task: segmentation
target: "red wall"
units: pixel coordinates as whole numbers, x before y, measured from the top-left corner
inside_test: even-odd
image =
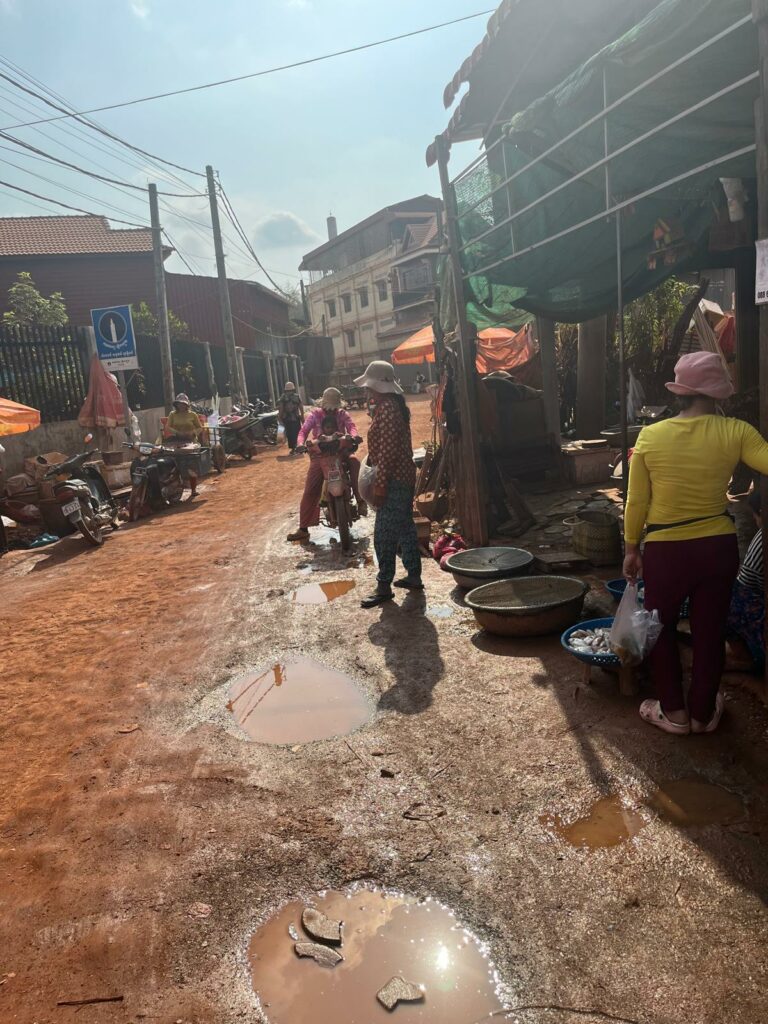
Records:
[[[154,281],[152,253],[90,256],[36,257],[0,257],[0,314],[7,309],[7,293],[10,286],[16,282],[18,272],[29,271],[37,288],[46,296],[55,291],[62,292],[71,323],[81,326],[90,326],[90,309],[144,301],[154,305]]]
[[[70,321],[81,326],[90,326],[90,309],[122,304],[138,304],[144,300],[154,311],[156,303],[152,253],[91,256],[13,257],[0,258],[0,315],[7,309],[7,292],[21,271],[29,271],[37,288],[46,296],[56,290],[62,292]],[[269,292],[247,282],[230,281],[230,296],[237,345],[247,349],[266,348],[261,339],[268,338],[267,324],[271,325],[275,336],[291,334],[287,304]],[[215,278],[166,273],[168,307],[190,326],[193,337],[220,346],[224,344],[218,297],[218,284]],[[247,324],[256,324],[255,330]]]

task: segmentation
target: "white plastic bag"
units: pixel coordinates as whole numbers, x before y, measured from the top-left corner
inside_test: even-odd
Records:
[[[374,506],[374,494],[376,483],[376,467],[370,464],[369,460],[367,457],[361,467],[359,476],[358,487],[361,498],[369,505]]]
[[[662,629],[657,610],[649,611],[638,602],[637,584],[629,581],[624,592],[610,633],[609,642],[611,649],[619,658],[623,665],[636,665],[643,661],[653,648],[661,633]]]

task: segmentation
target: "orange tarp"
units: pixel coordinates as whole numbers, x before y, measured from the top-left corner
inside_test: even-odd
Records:
[[[421,329],[398,346],[392,353],[392,363],[398,365],[418,365],[424,362],[435,363],[433,328],[431,324]]]
[[[22,433],[32,430],[40,425],[40,412],[32,408],[0,397],[0,436],[5,436]]]
[[[478,336],[476,365],[478,373],[485,374],[501,370],[511,371],[530,361],[536,354],[536,349],[527,326],[516,333],[504,327],[495,327],[482,330]],[[418,365],[424,362],[435,363],[432,325],[427,325],[398,346],[392,353],[392,363],[398,365]]]

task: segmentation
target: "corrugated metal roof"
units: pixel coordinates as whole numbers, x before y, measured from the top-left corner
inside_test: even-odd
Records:
[[[86,215],[78,216],[0,217],[0,256],[77,255],[144,253],[152,251],[152,235],[150,229],[112,229],[106,217]]]

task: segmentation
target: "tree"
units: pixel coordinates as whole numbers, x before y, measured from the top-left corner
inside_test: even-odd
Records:
[[[159,336],[159,319],[154,315],[146,302],[142,302],[132,309],[132,320],[136,334]],[[168,314],[170,335],[172,339],[191,340],[191,333],[189,325],[178,317],[173,311],[169,309]]]
[[[10,326],[64,326],[68,321],[68,315],[63,297],[60,292],[53,292],[47,299],[42,295],[35,285],[30,272],[20,272],[17,276],[17,281],[8,289],[8,302],[9,310],[3,314],[3,324]]]

